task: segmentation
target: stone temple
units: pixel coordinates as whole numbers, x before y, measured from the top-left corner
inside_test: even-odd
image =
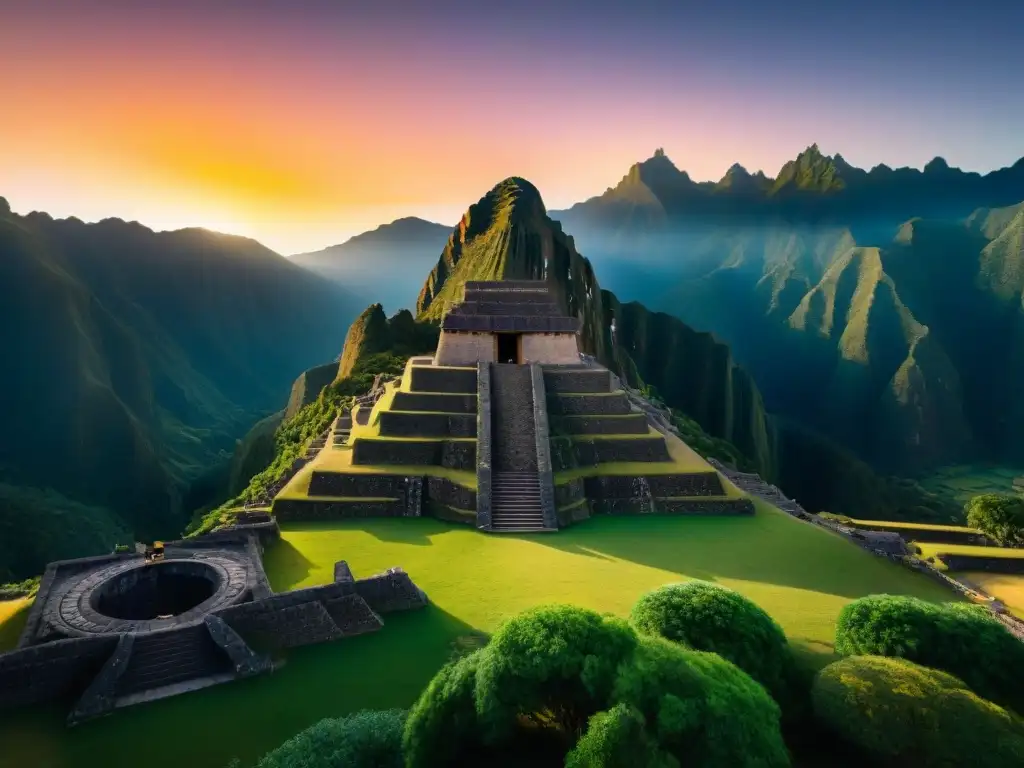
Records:
[[[0,709],[53,701],[67,701],[70,723],[101,715],[116,708],[269,671],[284,648],[339,639],[379,629],[386,613],[425,606],[426,597],[400,568],[356,580],[343,560],[337,563],[332,584],[274,594],[262,569],[262,547],[279,535],[278,522],[338,518],[431,516],[495,534],[547,533],[605,514],[753,514],[752,502],[680,439],[662,413],[578,349],[579,320],[562,314],[543,281],[468,282],[463,300],[445,315],[435,356],[412,358],[400,379],[376,384],[296,461],[268,511],[244,512],[225,530],[168,544],[163,561],[149,562],[140,554],[127,553],[53,563],[48,566],[17,650],[0,656]]]
[[[579,319],[563,315],[544,281],[467,282],[463,299],[444,316],[436,355],[410,359],[402,378],[387,383],[338,418],[320,451],[303,464],[274,500],[273,512],[278,521],[370,516],[432,516],[495,533],[551,532],[599,514],[751,514],[753,504],[675,434],[671,427],[650,413],[650,404],[623,386],[615,375],[579,353]]]

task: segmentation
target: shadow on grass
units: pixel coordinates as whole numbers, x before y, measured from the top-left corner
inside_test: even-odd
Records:
[[[424,517],[416,518],[379,518],[350,518],[334,520],[309,522],[290,522],[282,525],[282,532],[289,533],[344,531],[359,531],[372,536],[381,541],[421,546],[433,545],[429,537],[455,529],[467,527]],[[341,556],[337,559],[345,559]]]
[[[698,578],[712,581],[724,579],[742,580],[855,598],[874,593],[897,592],[949,600],[941,586],[824,531],[776,513],[759,512],[753,517],[619,516],[599,516],[556,534],[529,537],[531,541],[575,554],[624,560],[679,574],[684,578]]]
[[[181,764],[202,768],[224,768],[234,756],[245,766],[255,765],[258,758],[324,717],[334,717],[365,709],[409,708],[429,681],[446,662],[483,644],[488,637],[435,605],[418,610],[386,614],[381,631],[290,651],[283,667],[268,674],[116,711],[112,715],[69,729],[64,724],[65,711],[36,709],[0,716],[0,768],[77,768],[102,764],[106,768],[135,768],[144,753],[146,768],[180,768]],[[172,744],[174,748],[152,750],[152,744]]]
[[[303,555],[301,551],[290,542],[283,538],[273,542],[267,547],[263,555],[263,565],[266,573],[275,575],[271,586],[277,591],[285,587],[279,585],[292,585],[302,583],[315,568],[315,564]]]

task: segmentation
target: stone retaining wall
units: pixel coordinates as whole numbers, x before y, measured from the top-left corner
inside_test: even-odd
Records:
[[[620,393],[615,395],[597,394],[563,395],[554,395],[548,398],[548,410],[551,415],[625,415],[630,413],[629,401],[624,394]]]
[[[375,497],[401,497],[406,494],[411,477],[400,474],[379,474],[357,473],[345,474],[321,471],[313,471],[310,481],[309,496]]]
[[[394,411],[438,412],[451,413],[476,414],[477,410],[477,397],[473,394],[455,394],[412,392],[399,392],[395,393],[391,406]]]
[[[413,366],[410,371],[411,389],[415,392],[426,392],[464,394],[472,394],[477,392],[477,371],[469,369],[420,366]]]
[[[753,503],[748,499],[712,500],[686,499],[661,499],[657,498],[645,499],[608,498],[592,500],[592,514],[611,514],[622,515],[645,514],[715,515],[753,515],[755,511]]]
[[[20,649],[0,655],[0,710],[22,707],[54,700],[79,696],[103,666],[118,644],[118,635],[58,640]]]
[[[589,477],[584,480],[586,495],[591,498],[634,498],[640,493],[656,497],[677,497],[722,496],[726,493],[717,472],[702,472],[690,474],[650,475],[640,477],[626,476],[611,476]],[[640,483],[646,485],[644,489],[639,488]]]
[[[584,480],[581,478],[577,478],[565,483],[554,485],[555,502],[557,509],[568,506],[586,498],[586,492]]]
[[[556,512],[557,522],[559,528],[564,528],[579,522],[589,519],[591,515],[591,505],[589,501],[585,499],[580,503],[559,507]]]
[[[354,518],[383,517],[408,517],[405,500],[401,498],[388,501],[372,501],[362,500],[340,501],[293,499],[278,500],[274,506],[274,513],[280,521],[309,521]]]
[[[427,476],[426,483],[425,502],[435,502],[459,509],[472,510],[477,509],[477,491],[457,484],[445,478]]]
[[[364,439],[356,440],[353,449],[353,464],[362,465],[444,466],[448,468],[472,471],[476,468],[476,440],[432,440],[412,441],[390,440],[386,439]]]
[[[1024,558],[1000,557],[995,556],[951,554],[940,552],[937,556],[946,566],[950,571],[984,571],[997,573],[1018,574],[1024,573]]]
[[[492,518],[491,501],[493,449],[492,439],[491,371],[489,362],[479,362],[477,374],[478,392],[476,473],[477,477],[476,510],[476,527],[482,530],[490,530]]]
[[[667,462],[672,460],[665,441],[661,436],[648,438],[612,438],[589,440],[573,440],[566,438],[556,438],[551,441],[552,464],[556,471],[577,467],[594,466],[601,463],[620,462]]]
[[[547,392],[552,394],[567,393],[606,393],[611,391],[611,376],[609,371],[583,369],[561,370],[553,370],[546,367],[544,371],[544,381]]]
[[[411,437],[477,437],[476,415],[470,414],[423,413],[394,411],[384,411],[379,414],[380,434],[384,436]]]
[[[650,430],[646,416],[641,413],[622,416],[564,416],[555,418],[552,422],[553,433],[567,435],[610,435],[633,434],[648,434]]]
[[[392,568],[384,572],[355,582],[356,591],[376,613],[385,614],[390,612],[420,608],[427,604],[427,597],[414,583],[406,572],[400,568]]]

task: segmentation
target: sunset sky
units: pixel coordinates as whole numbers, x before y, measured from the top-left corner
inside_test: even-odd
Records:
[[[986,171],[1012,164],[1024,151],[1024,2],[884,0],[810,3],[716,0],[712,2],[533,0],[451,2],[447,0],[115,1],[0,0],[0,192],[18,213],[36,210],[93,221],[113,215],[162,229],[196,225],[252,236],[284,254],[317,249],[406,214],[451,224],[494,183],[512,174],[536,183],[551,209],[600,193],[659,147],[696,179],[718,179],[734,161],[770,174],[812,142],[859,165],[921,166],[937,154],[968,170]]]

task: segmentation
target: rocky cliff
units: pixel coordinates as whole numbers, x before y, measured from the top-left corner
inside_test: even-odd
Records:
[[[698,333],[670,315],[651,312],[638,303],[623,304],[611,293],[601,289],[590,262],[577,252],[572,237],[564,233],[558,223],[549,218],[538,190],[523,178],[509,178],[496,186],[468,210],[451,235],[416,304],[420,319],[438,320],[460,298],[467,280],[546,279],[565,312],[581,319],[580,347],[636,386],[652,385],[668,403],[693,417],[707,433],[734,443],[766,477],[775,474],[770,421],[764,411],[759,392],[748,375],[734,363],[728,347],[715,341],[710,334]]]

